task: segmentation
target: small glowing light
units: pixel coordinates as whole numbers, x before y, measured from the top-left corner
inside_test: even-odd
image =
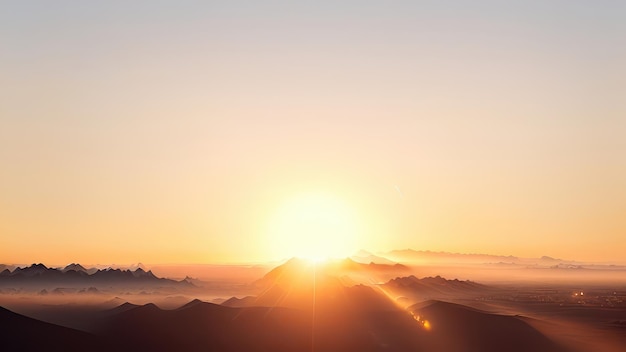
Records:
[[[582,296],[585,294],[581,291],[580,294]]]
[[[425,330],[430,331],[432,327],[431,326],[430,322],[419,315],[417,315],[413,312],[410,312],[410,313],[415,321],[416,320]]]
[[[427,330],[431,330],[431,325],[429,321],[428,320],[424,320],[423,323],[423,327]]]

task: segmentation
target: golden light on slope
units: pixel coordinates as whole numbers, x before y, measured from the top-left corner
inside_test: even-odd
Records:
[[[359,231],[358,220],[354,210],[340,199],[331,195],[315,193],[298,195],[285,201],[275,212],[270,221],[268,232],[270,252],[279,257],[288,257],[293,256],[318,261],[333,257],[344,257],[350,255],[357,247],[357,239]]]

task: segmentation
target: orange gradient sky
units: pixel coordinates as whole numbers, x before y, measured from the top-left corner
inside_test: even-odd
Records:
[[[626,250],[626,98],[626,5],[615,2],[559,1],[514,2],[480,1],[455,4],[444,1],[404,2],[214,2],[108,1],[103,3],[23,1],[3,4],[0,22],[0,262],[167,263],[246,262],[282,259],[294,255],[347,255],[361,248],[375,252],[406,248],[528,256],[549,256],[592,261],[624,261]]]

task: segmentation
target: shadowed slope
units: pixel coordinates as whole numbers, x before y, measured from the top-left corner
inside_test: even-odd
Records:
[[[194,301],[175,310],[163,310],[151,304],[133,308],[117,314],[105,320],[94,332],[114,342],[117,350],[184,351],[344,351],[398,351],[413,350],[428,343],[420,340],[425,334],[407,313],[399,310],[384,312],[337,312],[333,314],[327,312],[314,316],[310,312],[280,307],[273,308],[265,307],[231,308],[199,301]]]
[[[0,307],[0,342],[2,351],[105,351],[101,340],[91,334],[44,322],[21,315]]]
[[[440,351],[455,351],[459,352],[468,351],[509,351],[513,352],[534,351],[554,352],[565,351],[564,347],[559,346],[518,317],[492,314],[473,309],[462,305],[439,301],[429,301],[411,306],[408,310],[415,316],[416,320],[425,323],[436,345],[436,349]]]
[[[299,312],[281,308],[257,308],[235,309],[198,301],[194,301],[176,310],[162,310],[153,305],[140,306],[113,316],[104,323],[97,333],[115,341],[119,349],[130,350],[173,351],[204,351],[208,350],[225,351],[293,351],[310,349],[310,332],[309,317],[305,317]]]
[[[431,301],[411,307],[410,312],[399,310],[373,310],[367,308],[368,298],[358,303],[364,305],[363,309],[308,311],[276,307],[231,308],[195,300],[175,310],[163,310],[151,304],[132,308],[108,318],[95,333],[114,343],[117,350],[184,351],[330,351],[394,351],[483,352],[518,351],[560,352],[565,351],[525,322],[515,317],[490,314],[459,305],[436,301]]]

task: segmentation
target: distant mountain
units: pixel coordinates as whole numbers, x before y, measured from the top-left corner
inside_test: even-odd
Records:
[[[56,269],[48,268],[44,265],[40,263],[37,264],[32,264],[31,266],[22,268],[23,267],[18,267],[13,270],[9,276],[17,276],[30,277],[45,274],[43,273],[57,272],[61,272]]]
[[[513,256],[503,256],[483,254],[473,254],[455,253],[443,252],[421,251],[410,249],[406,249],[404,250],[394,250],[383,254],[385,257],[398,262],[410,264],[429,264],[442,263],[465,264],[479,264],[486,263],[509,262],[516,262],[520,260],[520,258]]]
[[[404,304],[408,303],[434,299],[460,299],[475,298],[481,296],[489,295],[501,291],[499,289],[484,285],[471,281],[462,281],[457,279],[449,280],[439,276],[433,277],[427,277],[420,279],[412,275],[407,277],[400,277],[391,280],[380,286],[383,290]]]
[[[19,267],[10,272],[4,271],[0,274],[0,287],[6,288],[15,287],[40,290],[45,289],[59,289],[64,290],[85,289],[84,293],[95,293],[98,287],[105,286],[123,287],[164,286],[180,286],[193,287],[193,284],[185,280],[178,281],[157,277],[150,271],[146,271],[140,268],[133,271],[118,269],[103,269],[90,273],[81,264],[71,264],[61,269],[47,267],[41,263],[22,268]]]
[[[87,274],[92,274],[99,270],[95,268],[93,268],[87,269],[81,265],[76,263],[71,263],[73,264],[69,264],[64,268],[60,270],[63,272],[67,272],[71,270],[83,272]]]
[[[435,252],[426,250],[421,250],[405,249],[403,250],[395,250],[381,254],[381,255],[394,261],[410,265],[444,265],[457,264],[461,265],[466,264],[495,264],[499,265],[508,264],[517,264],[521,265],[545,267],[559,262],[571,265],[576,264],[582,264],[575,261],[565,261],[562,259],[557,259],[547,256],[543,256],[539,258],[524,258],[511,255],[507,256],[486,254],[466,253]]]
[[[364,264],[368,264],[372,263],[377,264],[393,265],[398,263],[381,256],[378,256],[364,250],[360,250],[349,258],[356,262]]]
[[[130,265],[127,269],[128,270],[134,271],[138,269],[141,269],[145,271],[147,269],[143,263],[140,262],[135,264]]]
[[[12,265],[0,264],[0,273],[5,271],[9,271],[10,272],[14,270],[16,266]]]

